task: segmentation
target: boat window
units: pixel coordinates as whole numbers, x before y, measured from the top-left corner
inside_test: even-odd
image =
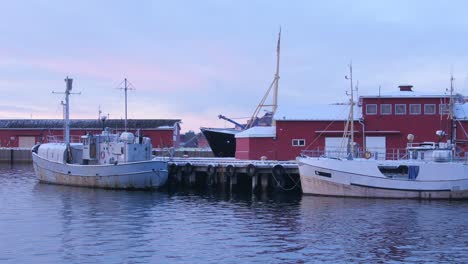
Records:
[[[376,115],[377,113],[377,105],[375,104],[367,104],[366,107],[366,114],[369,115]]]
[[[409,109],[410,111],[410,115],[420,115],[421,113],[421,104],[410,104],[410,108]]]
[[[293,139],[292,142],[292,146],[305,146],[305,139]]]
[[[391,115],[392,113],[392,105],[390,104],[381,104],[381,115]]]
[[[404,178],[408,177],[408,166],[402,165],[400,166],[378,166],[379,169],[382,174],[387,177],[392,178],[398,178],[404,177]]]
[[[378,168],[383,175],[389,178],[398,179],[404,179],[415,180],[417,177],[419,173],[419,166],[411,166],[402,165],[398,166],[378,166]]]
[[[396,104],[395,107],[395,114],[398,115],[406,115],[406,104]]]
[[[432,115],[436,114],[436,105],[434,104],[425,104],[424,107],[424,114],[428,115]]]

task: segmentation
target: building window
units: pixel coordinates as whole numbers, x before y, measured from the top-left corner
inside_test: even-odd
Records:
[[[447,104],[440,104],[439,107],[439,113],[442,115],[446,115],[450,114],[449,107],[449,105]]]
[[[366,114],[369,115],[376,115],[377,113],[377,105],[375,104],[367,104],[366,107]]]
[[[395,114],[398,115],[406,115],[406,105],[404,104],[396,104],[395,107]]]
[[[293,139],[292,142],[292,146],[305,146],[305,139]]]
[[[381,104],[381,115],[391,115],[392,113],[392,105],[390,104]]]
[[[419,104],[410,104],[410,114],[413,115],[420,115],[421,113],[421,105]]]
[[[424,107],[424,114],[428,115],[432,115],[436,114],[436,105],[434,104],[425,104]]]

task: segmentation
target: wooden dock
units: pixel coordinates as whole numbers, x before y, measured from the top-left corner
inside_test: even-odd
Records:
[[[250,191],[254,193],[273,191],[284,191],[301,192],[298,168],[296,161],[245,160],[237,160],[233,158],[165,158],[162,157],[157,159],[168,161],[169,181],[168,186],[201,187],[205,186],[218,187],[232,191]]]

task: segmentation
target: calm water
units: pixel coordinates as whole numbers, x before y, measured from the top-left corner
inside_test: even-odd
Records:
[[[439,201],[425,202],[402,200],[345,199],[321,197],[282,197],[277,195],[272,197],[244,197],[203,193],[136,192],[102,190],[40,184],[36,181],[31,165],[12,167],[2,165],[0,169],[0,263],[217,263],[270,263],[357,262],[406,262],[468,262],[468,202],[451,202]]]

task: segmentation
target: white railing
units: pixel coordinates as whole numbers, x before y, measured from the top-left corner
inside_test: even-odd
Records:
[[[407,160],[411,158],[416,159],[421,159],[426,161],[430,161],[434,160],[431,153],[431,155],[416,156],[418,155],[410,155],[410,153],[407,149],[399,148],[394,149],[380,150],[375,149],[374,151],[355,151],[353,158],[361,158],[381,160]],[[312,157],[324,157],[345,159],[348,157],[348,153],[346,151],[334,150],[315,149],[313,150],[305,150],[301,152],[301,155]],[[454,157],[450,156],[450,161],[454,161],[468,163],[468,152],[462,152]]]

